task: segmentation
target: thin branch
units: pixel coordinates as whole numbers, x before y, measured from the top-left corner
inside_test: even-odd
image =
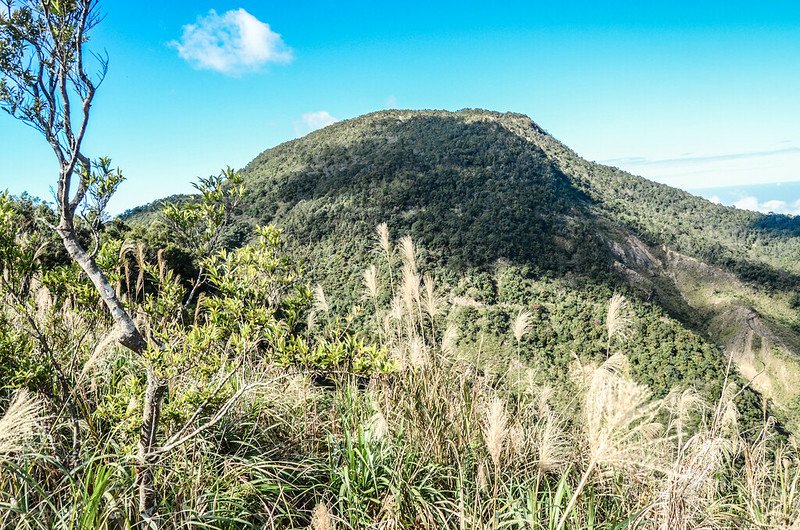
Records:
[[[219,393],[236,372],[235,368],[229,372],[217,386],[214,390],[196,409],[192,415],[176,433],[171,436],[169,440],[167,440],[166,444],[173,443],[175,440],[180,439],[189,428],[210,403]]]
[[[205,271],[202,265],[201,265],[197,276],[195,280],[192,288],[187,298],[183,304],[181,310],[181,315],[186,311],[194,299],[200,287],[205,284],[203,277]]]
[[[243,387],[232,396],[228,400],[217,412],[211,420],[197,428],[188,434],[176,440],[167,443],[152,453],[154,455],[162,455],[183,444],[215,425],[225,416],[230,408],[247,392],[255,388],[270,386],[271,383],[260,382],[262,383],[252,383]]]

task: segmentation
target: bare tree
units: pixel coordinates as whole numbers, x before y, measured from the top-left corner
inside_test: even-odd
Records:
[[[115,338],[120,344],[141,356],[150,346],[116,294],[115,290],[95,261],[94,252],[87,251],[78,236],[75,217],[84,215],[96,229],[108,200],[122,180],[119,172],[112,172],[107,159],[92,161],[82,148],[95,95],[107,72],[107,57],[88,51],[89,33],[101,19],[97,0],[3,0],[0,15],[0,106],[12,116],[39,132],[52,148],[58,163],[56,198],[58,223],[53,227],[60,237],[66,250],[94,285],[113,318]],[[136,472],[139,494],[139,509],[146,519],[155,514],[157,504],[154,486],[153,465],[158,457],[156,434],[166,384],[148,367]]]

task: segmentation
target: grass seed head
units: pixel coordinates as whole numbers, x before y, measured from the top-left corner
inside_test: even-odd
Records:
[[[526,310],[521,310],[512,323],[512,332],[515,339],[519,344],[522,339],[531,329],[531,320],[532,314]]]
[[[610,340],[617,336],[625,338],[630,330],[632,322],[628,310],[628,300],[622,295],[615,293],[610,300],[606,318],[606,327],[608,339]]]
[[[331,514],[326,504],[324,503],[319,503],[312,512],[310,530],[335,530],[335,524]]]
[[[328,313],[330,309],[326,296],[323,289],[321,285],[317,284],[314,290],[314,309],[320,312]]]
[[[30,449],[30,444],[41,427],[43,420],[43,406],[40,400],[25,389],[18,391],[12,399],[0,421],[0,458],[22,453]]]
[[[499,397],[493,397],[484,410],[484,439],[487,451],[488,452],[496,470],[499,469],[504,451],[509,432],[507,411],[503,402]]]
[[[377,269],[375,265],[372,265],[366,269],[365,268],[363,282],[366,294],[370,299],[376,300],[379,295],[379,288],[377,274]]]
[[[391,256],[392,251],[391,246],[389,232],[387,223],[380,223],[376,228],[376,235],[378,242],[378,247],[387,257]]]

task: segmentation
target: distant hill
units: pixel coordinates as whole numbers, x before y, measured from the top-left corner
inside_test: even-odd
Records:
[[[422,250],[423,264],[455,292],[464,288],[465,277],[497,273],[498,263],[515,269],[534,283],[548,277],[572,285],[590,284],[631,290],[643,304],[650,304],[681,323],[684,328],[720,346],[718,368],[724,371],[724,353],[733,355],[742,374],[791,418],[800,403],[800,296],[800,242],[796,219],[725,207],[614,168],[586,161],[524,115],[472,110],[455,112],[390,110],[340,122],[265,151],[243,169],[247,188],[239,223],[254,224],[275,223],[284,229],[291,251],[306,260],[309,272],[341,305],[359,299],[362,270],[373,257],[375,225],[385,221],[395,236],[410,234]],[[689,376],[686,369],[663,367],[671,384]]]

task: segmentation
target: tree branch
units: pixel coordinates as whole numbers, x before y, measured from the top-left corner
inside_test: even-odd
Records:
[[[209,421],[184,436],[173,441],[169,441],[162,446],[152,454],[162,455],[185,443],[218,423],[227,413],[232,406],[247,392],[255,388],[269,386],[271,383],[262,382],[260,383],[252,383],[243,387],[232,396],[228,400]]]

